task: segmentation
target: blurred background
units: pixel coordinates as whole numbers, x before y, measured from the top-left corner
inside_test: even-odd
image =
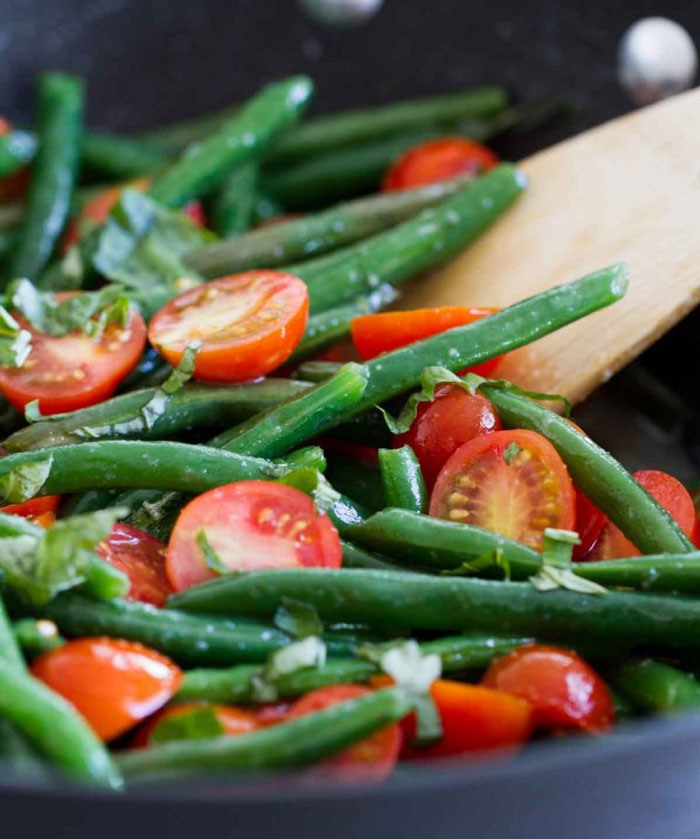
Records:
[[[70,70],[87,78],[90,125],[120,130],[147,128],[217,109],[250,95],[260,84],[293,73],[309,73],[316,81],[315,113],[494,83],[508,85],[516,98],[531,100],[560,95],[576,107],[577,115],[530,134],[498,140],[497,151],[513,160],[636,107],[618,80],[618,50],[623,33],[639,18],[663,14],[684,26],[696,41],[700,41],[700,4],[686,0],[618,0],[614,2],[566,0],[307,0],[0,0],[0,111],[15,121],[30,120],[34,76],[43,69]],[[641,364],[621,375],[579,410],[579,418],[630,467],[665,468],[688,480],[700,471],[700,425],[693,417],[700,414],[700,373],[693,361],[700,319],[696,311],[644,356]],[[347,26],[328,25],[329,4],[347,18]],[[580,164],[595,170],[595,160]]]

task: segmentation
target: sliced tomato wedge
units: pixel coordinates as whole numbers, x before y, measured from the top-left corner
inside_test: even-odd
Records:
[[[400,728],[398,724],[393,724],[323,761],[320,768],[337,781],[348,782],[382,782],[391,775],[397,763],[401,744]],[[370,692],[368,688],[357,685],[341,684],[315,690],[301,698],[294,704],[287,715],[286,719],[293,719],[305,716],[342,702],[358,698]]]
[[[575,522],[575,496],[572,482],[564,463],[550,442],[537,432],[525,430],[508,430],[477,437],[459,448],[445,464],[439,475],[431,496],[430,516],[477,526],[500,533],[538,550],[542,547],[543,532],[547,527],[573,530]]]
[[[104,559],[127,575],[131,584],[126,599],[139,601],[159,607],[163,606],[167,598],[173,591],[169,583],[165,569],[165,559],[166,547],[162,542],[146,532],[126,524],[116,523],[107,539],[97,546],[97,553]]]
[[[342,551],[337,531],[326,515],[317,513],[312,499],[297,489],[272,482],[260,481],[243,481],[216,488],[197,497],[182,510],[173,530],[167,549],[166,570],[172,586],[177,592],[217,575],[210,566],[200,543],[202,532],[209,546],[220,562],[230,571],[286,567],[341,567]]]
[[[196,339],[202,343],[195,362],[195,378],[206,381],[225,382],[249,380],[269,373],[287,360],[303,336],[308,313],[308,292],[305,284],[297,277],[279,272],[262,270],[245,272],[215,280],[189,290],[167,303],[152,319],[149,325],[149,338],[155,349],[173,365],[178,364],[187,345]]]
[[[439,742],[428,746],[412,745],[415,736],[416,722],[414,713],[401,723],[404,734],[403,755],[411,759],[430,759],[498,749],[513,751],[529,739],[533,725],[533,713],[530,703],[503,691],[449,680],[438,680],[431,686],[431,696],[438,710],[442,724],[443,735]]]
[[[476,175],[497,165],[499,158],[492,150],[474,141],[459,137],[448,137],[429,141],[410,149],[400,156],[385,175],[381,185],[384,192],[421,186],[469,173]]]
[[[499,311],[497,308],[446,306],[443,307],[363,315],[353,319],[351,326],[353,342],[358,353],[363,360],[372,359],[384,352],[388,352],[459,326],[465,326]],[[491,376],[503,356],[499,356],[472,367],[471,371],[487,377]]]
[[[14,316],[21,326],[32,333],[32,347],[29,356],[20,368],[0,367],[0,391],[15,408],[22,411],[27,403],[38,399],[41,414],[48,415],[69,411],[99,403],[112,395],[118,384],[133,368],[140,358],[146,343],[146,328],[141,315],[132,306],[127,325],[109,324],[97,341],[78,330],[60,337],[54,337],[34,330],[23,316],[13,312]],[[59,301],[71,296],[73,291],[56,295]]]
[[[17,515],[29,518],[40,516],[46,513],[55,513],[60,502],[61,495],[50,495],[37,497],[23,503],[8,505],[0,508],[0,512],[10,514]]]
[[[433,487],[442,468],[458,448],[475,438],[501,429],[500,417],[488,399],[479,393],[472,394],[457,385],[446,384],[437,387],[433,401],[419,404],[416,418],[408,431],[394,437],[393,446],[397,448],[409,444],[417,456],[428,487]]]
[[[138,643],[110,638],[98,637],[72,640],[39,656],[31,665],[32,674],[73,704],[103,740],[108,741],[124,733],[167,703],[181,684],[182,674],[179,668],[163,655]]]
[[[552,731],[578,730],[593,734],[601,734],[610,730],[614,721],[614,706],[609,690],[598,674],[574,652],[552,646],[527,644],[492,662],[482,680],[484,685],[507,692],[526,700],[533,705],[536,725]]]
[[[697,537],[698,522],[694,504],[691,495],[677,479],[667,473],[656,470],[641,470],[633,474],[634,478],[669,513],[690,540],[694,541]],[[617,526],[604,517],[604,526],[590,558],[597,560],[639,556],[640,552],[632,542],[628,540]]]
[[[132,747],[137,748],[147,747],[152,744],[152,739],[157,739],[157,730],[165,721],[195,713],[204,709],[209,709],[214,713],[221,728],[221,734],[227,736],[235,736],[248,733],[255,730],[259,727],[255,713],[232,706],[199,702],[192,702],[173,705],[165,708],[145,723],[139,730],[131,742]]]

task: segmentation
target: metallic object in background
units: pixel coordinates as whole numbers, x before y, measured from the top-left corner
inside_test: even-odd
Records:
[[[692,86],[696,76],[698,61],[696,48],[688,32],[679,24],[667,18],[659,17],[649,17],[638,21],[626,30],[621,41],[618,56],[618,76],[621,84],[631,99],[640,105],[649,104],[680,92]]]
[[[351,27],[358,26],[370,20],[379,10],[383,4],[384,0],[299,0],[300,7],[314,20],[319,23],[336,27]]]

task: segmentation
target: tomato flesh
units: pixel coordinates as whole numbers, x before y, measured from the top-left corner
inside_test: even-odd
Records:
[[[537,432],[522,430],[495,431],[474,439],[460,447],[446,462],[439,475],[431,496],[429,515],[455,522],[478,526],[504,535],[537,550],[541,549],[543,533],[547,527],[573,530],[575,521],[575,496],[572,483],[565,465],[551,443]]]
[[[226,568],[231,571],[267,568],[320,566],[338,568],[342,562],[342,551],[338,534],[327,515],[316,513],[314,502],[310,497],[294,488],[266,481],[244,481],[216,488],[197,497],[183,509],[174,527],[167,550],[166,571],[172,586],[177,592],[216,575],[207,564],[202,547],[198,543],[198,534],[203,531],[209,545]]]
[[[31,665],[32,674],[74,705],[103,740],[108,741],[126,732],[138,722],[152,714],[169,701],[181,683],[182,675],[180,669],[164,656],[136,642],[98,637],[72,640],[38,657]]]
[[[614,721],[613,701],[606,685],[594,670],[574,652],[550,646],[530,644],[518,648],[490,665],[482,680],[484,685],[513,694],[530,702],[534,709],[535,725],[553,731],[576,730],[599,735],[610,730]]]
[[[438,680],[431,686],[431,696],[437,708],[442,724],[443,736],[437,743],[426,746],[412,745],[415,735],[416,722],[414,714],[409,715],[402,723],[404,738],[403,754],[409,759],[430,759],[498,749],[512,751],[528,740],[533,726],[532,706],[528,702],[503,691],[487,687],[446,680]]]
[[[434,139],[410,149],[400,156],[385,175],[382,184],[382,191],[400,190],[425,185],[469,173],[474,175],[494,167],[499,161],[498,156],[488,148],[474,141],[459,137]]]
[[[401,737],[399,724],[392,724],[320,763],[322,770],[336,780],[346,782],[382,782],[391,775],[397,763],[401,744]],[[324,709],[338,703],[358,698],[370,692],[368,688],[357,685],[342,684],[318,689],[313,691],[301,698],[293,705],[286,718],[295,719]]]
[[[265,375],[285,362],[303,336],[308,313],[308,292],[305,284],[298,277],[274,271],[250,271],[208,282],[185,292],[169,302],[152,319],[149,325],[149,338],[154,347],[173,365],[178,364],[187,345],[196,340],[202,343],[195,362],[195,378],[205,381],[220,382],[243,381]]]
[[[125,599],[138,601],[161,607],[165,604],[166,599],[173,591],[168,581],[165,569],[165,557],[166,547],[162,542],[146,532],[125,524],[118,523],[113,526],[111,533],[95,550],[104,559],[127,575],[131,584]]]
[[[408,431],[394,437],[393,446],[397,448],[409,444],[418,458],[428,488],[434,486],[441,469],[458,448],[475,438],[501,429],[500,418],[492,405],[486,397],[478,393],[471,394],[460,386],[445,384],[437,387],[433,401],[419,404],[416,418]]]
[[[119,383],[135,366],[142,354],[146,340],[146,328],[140,314],[132,307],[126,325],[109,324],[97,341],[82,332],[77,330],[60,337],[54,337],[34,330],[22,315],[13,313],[18,323],[32,333],[32,347],[29,355],[20,368],[0,367],[0,391],[15,408],[22,411],[27,403],[38,399],[41,415],[49,415],[74,410],[101,402],[111,396]],[[73,293],[57,294],[59,302]]]
[[[450,306],[394,312],[386,312],[364,315],[354,318],[351,325],[353,343],[362,360],[372,359],[384,352],[388,352],[459,326],[465,326],[499,311],[495,308]],[[471,371],[487,377],[491,375],[500,362],[501,355],[470,368]]]
[[[692,498],[683,485],[674,477],[664,472],[655,470],[641,470],[633,474],[634,478],[669,513],[689,539],[693,542],[697,535],[697,516]],[[621,530],[604,516],[604,526],[590,558],[598,560],[637,556],[642,554],[632,542],[625,537]]]
[[[46,513],[55,513],[60,502],[61,495],[52,495],[48,496],[39,496],[23,503],[8,505],[0,508],[0,512],[30,518],[40,516]]]

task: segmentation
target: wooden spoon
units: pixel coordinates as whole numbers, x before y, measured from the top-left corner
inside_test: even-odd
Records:
[[[624,300],[508,356],[497,374],[532,390],[564,394],[574,401],[580,400],[660,336],[700,301],[700,88],[612,121],[524,160],[521,166],[531,179],[529,189],[486,234],[443,268],[411,285],[401,302],[401,309],[450,305],[504,306],[617,261],[629,263],[631,283]]]

